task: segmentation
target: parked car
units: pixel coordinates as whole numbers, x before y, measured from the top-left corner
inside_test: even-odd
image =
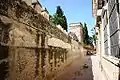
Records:
[[[96,54],[96,51],[87,51],[87,55],[92,55]]]

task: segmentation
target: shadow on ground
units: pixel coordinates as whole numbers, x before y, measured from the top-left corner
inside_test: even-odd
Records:
[[[92,64],[91,56],[86,56],[85,59],[85,64],[89,65],[88,66],[87,68],[87,66],[83,66],[83,64],[81,64],[81,60],[79,58],[75,60],[72,64],[63,71],[62,70],[59,74],[59,76],[57,76],[56,80],[93,80]]]

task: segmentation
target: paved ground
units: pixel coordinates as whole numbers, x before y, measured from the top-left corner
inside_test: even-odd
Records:
[[[99,61],[100,59],[99,55],[93,55],[95,56],[91,56],[92,64],[92,69],[94,77],[93,79],[96,80],[107,80],[103,74],[100,69]]]
[[[83,68],[83,65],[80,64],[81,62],[79,58],[74,61],[70,66],[69,64],[69,68],[68,66],[64,71],[60,72],[61,73],[57,76],[56,80],[105,80],[104,76],[101,72],[99,66],[99,60],[98,56],[94,55],[92,56],[86,56],[85,61],[85,62],[88,66],[88,68]]]

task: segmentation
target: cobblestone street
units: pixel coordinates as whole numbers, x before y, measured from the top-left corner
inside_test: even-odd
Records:
[[[56,79],[57,80],[106,80],[104,76],[100,70],[99,65],[99,59],[97,55],[92,55],[94,56],[86,56],[85,62],[88,66],[88,69],[87,67],[83,67],[83,63],[81,66],[81,62],[79,58],[74,61],[70,66],[69,64],[69,68],[68,66],[64,71],[60,72],[60,73]]]

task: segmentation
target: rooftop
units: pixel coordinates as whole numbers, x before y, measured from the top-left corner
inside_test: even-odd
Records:
[[[70,23],[69,26],[71,27],[78,26],[82,26],[82,23],[80,22],[76,23]]]

